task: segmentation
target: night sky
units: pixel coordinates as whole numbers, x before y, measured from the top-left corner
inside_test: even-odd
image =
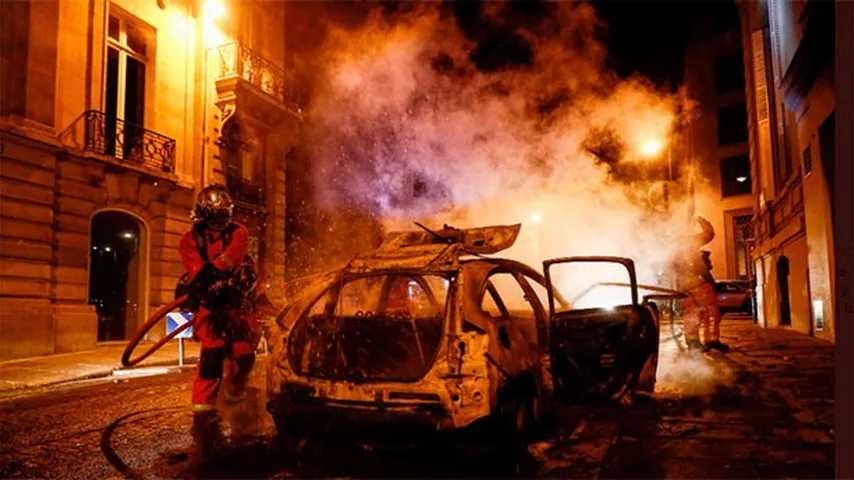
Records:
[[[674,89],[682,82],[685,47],[699,21],[709,21],[713,30],[724,31],[738,27],[737,8],[733,0],[680,0],[658,1],[626,0],[589,0],[606,26],[599,38],[609,46],[609,66],[624,78],[636,72],[648,77],[659,85],[667,85]],[[513,31],[513,26],[534,26],[549,14],[548,2],[537,0],[525,0],[508,3],[502,26],[498,27],[481,13],[484,1],[458,1],[446,0],[441,3],[444,13],[454,18],[468,37],[478,42],[479,46],[471,58],[483,70],[529,66],[529,49]],[[381,9],[390,14],[407,12],[413,8],[413,3],[408,1],[382,2],[298,2],[288,4],[288,23],[291,27],[286,33],[289,56],[301,57],[296,70],[306,72],[313,70],[312,57],[323,42],[329,23],[356,28],[366,19],[368,11]]]
[[[605,39],[609,47],[610,59],[609,65],[623,77],[635,72],[641,73],[661,85],[667,84],[674,88],[682,82],[685,48],[698,21],[709,20],[712,28],[718,31],[738,28],[738,15],[735,3],[729,0],[701,1],[672,1],[592,0],[598,16],[610,26]]]

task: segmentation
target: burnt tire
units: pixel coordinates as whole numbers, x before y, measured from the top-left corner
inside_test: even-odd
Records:
[[[311,433],[309,429],[297,422],[289,421],[277,415],[273,415],[276,431],[274,442],[275,449],[280,452],[288,456],[299,457],[305,453],[305,447],[311,439]]]
[[[527,451],[527,442],[534,435],[537,425],[537,417],[540,413],[541,406],[537,400],[535,392],[531,392],[529,388],[512,387],[505,390],[499,400],[499,405],[496,412],[496,431],[492,441],[496,464],[502,472],[508,472],[514,475],[528,476],[532,467],[532,460]]]

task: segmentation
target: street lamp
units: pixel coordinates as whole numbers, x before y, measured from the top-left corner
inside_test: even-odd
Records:
[[[662,142],[653,139],[646,141],[642,146],[641,144],[640,152],[643,156],[648,158],[652,157],[656,157],[661,151],[663,147]]]
[[[203,10],[204,16],[210,19],[214,19],[222,17],[225,13],[225,7],[221,0],[206,0],[203,6]]]
[[[665,142],[657,139],[651,139],[644,142],[640,147],[640,153],[642,157],[649,158],[657,158],[665,147]],[[664,186],[664,199],[667,210],[670,211],[669,190],[669,185],[673,180],[672,149],[669,141],[666,146],[667,151],[668,173],[668,181]]]

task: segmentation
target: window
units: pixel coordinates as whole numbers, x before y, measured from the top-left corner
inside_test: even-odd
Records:
[[[739,49],[739,51],[718,57],[714,61],[714,73],[715,91],[719,94],[727,93],[733,91],[744,89],[745,85],[745,77],[742,53]]]
[[[534,292],[538,299],[544,311],[544,312],[548,313],[549,308],[548,297],[548,293],[547,289],[544,285],[539,283],[532,278],[525,275],[524,278],[528,284]]]
[[[721,197],[728,197],[738,195],[751,194],[751,188],[750,160],[748,154],[745,154],[737,156],[724,158],[721,161]]]
[[[107,154],[122,158],[142,153],[142,137],[145,118],[145,101],[146,79],[149,50],[149,37],[141,27],[124,16],[111,12],[108,19],[106,55],[105,112],[107,118],[105,136],[107,143]],[[120,152],[116,148],[117,144],[121,146]]]
[[[749,214],[745,215],[733,216],[734,238],[734,249],[736,260],[736,277],[740,280],[745,280],[749,279],[749,255],[747,243],[747,239],[752,238],[752,215]]]
[[[502,272],[494,274],[489,277],[488,284],[493,286],[499,298],[492,298],[491,293],[488,288],[485,292],[481,307],[484,312],[488,313],[496,318],[501,318],[505,313],[512,317],[517,317],[532,318],[536,316],[533,308],[526,298],[526,293],[520,284],[511,273]]]
[[[742,102],[735,105],[719,108],[717,114],[718,145],[727,145],[745,142],[748,140],[747,117],[746,102]]]
[[[321,297],[296,321],[288,339],[288,356],[291,364],[299,374],[352,381],[414,381],[424,376],[432,364],[441,344],[449,283],[447,278],[436,275],[398,274],[382,274],[349,278],[332,287]]]

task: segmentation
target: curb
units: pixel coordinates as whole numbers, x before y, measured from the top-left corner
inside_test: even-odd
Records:
[[[124,368],[106,367],[109,369],[94,372],[62,380],[37,384],[26,385],[0,390],[0,397],[13,393],[20,393],[27,390],[65,385],[70,383],[108,377],[116,375],[116,372],[128,372],[149,370],[153,368],[160,368],[167,367],[165,371],[135,375],[128,373],[119,373],[118,376],[132,378],[157,374],[178,373],[189,367],[194,367],[198,360],[198,356],[194,356],[186,358],[184,367],[179,367],[176,361],[164,361],[147,364],[141,367]]]
[[[111,377],[126,379],[165,374],[182,373],[196,367],[199,360],[199,355],[185,357],[184,366],[178,366],[176,360],[156,362],[130,368],[118,367],[106,367],[107,369],[62,380],[38,384],[24,385],[0,390],[0,402],[6,397],[21,395],[26,391],[67,385],[76,382]],[[262,358],[270,354],[257,352],[255,357]]]

